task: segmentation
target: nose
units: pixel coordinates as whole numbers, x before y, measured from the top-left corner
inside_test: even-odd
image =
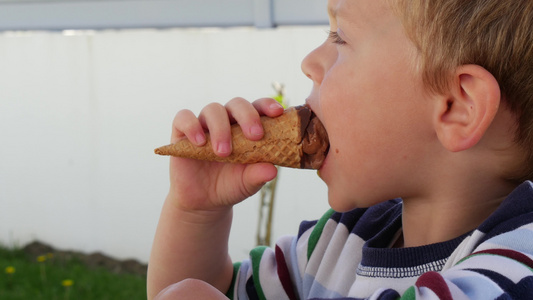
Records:
[[[331,45],[328,45],[328,40],[321,45],[309,53],[303,60],[301,66],[302,72],[316,84],[320,84],[324,78],[324,77],[331,62],[333,55],[336,60],[336,54],[331,52],[337,50],[331,49]]]

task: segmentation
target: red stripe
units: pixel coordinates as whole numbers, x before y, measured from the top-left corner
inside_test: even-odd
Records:
[[[294,292],[292,283],[286,261],[283,253],[281,249],[276,245],[275,254],[276,258],[278,275],[285,292],[289,298],[289,299],[294,300],[298,299]]]
[[[420,276],[415,284],[417,288],[424,287],[431,289],[438,297],[441,300],[453,300],[451,293],[443,277],[439,273],[435,272],[428,272]]]
[[[503,249],[488,249],[490,250],[485,250],[473,253],[470,256],[478,254],[489,254],[501,256],[510,258],[514,260],[522,263],[533,269],[533,260],[532,260],[527,256],[519,252],[513,250]]]

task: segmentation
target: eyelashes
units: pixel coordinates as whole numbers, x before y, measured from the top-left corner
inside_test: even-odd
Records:
[[[345,45],[346,43],[338,34],[336,31],[328,31],[328,39],[329,39],[335,44],[341,45]]]

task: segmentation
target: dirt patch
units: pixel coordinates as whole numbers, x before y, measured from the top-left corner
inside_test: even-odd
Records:
[[[147,270],[147,265],[132,259],[124,260],[118,260],[99,252],[89,254],[85,254],[81,252],[73,251],[64,251],[56,249],[48,245],[38,241],[34,241],[22,248],[24,252],[28,254],[30,258],[35,259],[40,256],[43,255],[53,254],[54,260],[62,261],[66,261],[74,259],[77,259],[86,265],[91,268],[104,268],[116,274],[132,274],[146,276]]]

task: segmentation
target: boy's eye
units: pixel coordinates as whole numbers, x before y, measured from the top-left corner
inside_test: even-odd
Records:
[[[329,31],[328,36],[328,37],[334,44],[343,45],[347,43],[340,37],[336,31]]]

